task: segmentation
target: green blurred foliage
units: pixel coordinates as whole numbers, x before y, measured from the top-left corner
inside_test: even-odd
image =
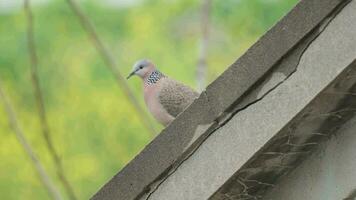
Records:
[[[79,199],[87,199],[136,155],[153,137],[143,126],[130,104],[123,95],[113,77],[88,39],[79,22],[64,0],[53,0],[34,7],[36,41],[39,58],[39,74],[51,130],[55,145],[61,156],[66,173],[76,192]],[[130,6],[110,6],[98,0],[79,1],[86,14],[90,17],[100,36],[115,57],[121,72],[125,75],[129,72],[134,61],[143,58],[151,58],[163,72],[194,87],[195,68],[197,60],[199,36],[200,38],[199,22],[200,2],[196,0],[146,0]],[[215,0],[213,3],[208,63],[208,81],[212,81],[232,63],[265,32],[296,4],[298,0]],[[42,137],[30,77],[29,61],[26,43],[26,20],[21,8],[0,13],[0,75],[7,93],[15,107],[21,125],[34,149],[55,182],[64,194],[63,189],[55,174],[55,169]],[[48,195],[41,184],[30,162],[9,127],[7,118],[1,104],[0,113],[0,199],[48,199]],[[143,106],[140,80],[136,78],[128,82]],[[163,128],[156,124],[157,129]]]

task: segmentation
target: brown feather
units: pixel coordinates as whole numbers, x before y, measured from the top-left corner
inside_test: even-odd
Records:
[[[199,93],[195,91],[191,88],[187,86],[172,79],[166,78],[165,77],[162,81],[162,87],[159,93],[159,100],[164,109],[171,115],[175,117],[190,105],[194,100],[196,98],[199,96]]]

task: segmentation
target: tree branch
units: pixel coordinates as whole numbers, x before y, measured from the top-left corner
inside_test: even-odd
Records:
[[[197,65],[196,74],[197,87],[199,91],[202,91],[205,87],[206,83],[207,63],[208,39],[209,41],[209,21],[211,9],[211,0],[202,0],[201,19],[201,37],[199,47],[199,52]]]
[[[67,0],[70,7],[79,19],[80,22],[84,29],[87,33],[91,41],[101,56],[106,65],[113,74],[117,82],[123,91],[128,101],[130,102],[140,118],[143,125],[154,135],[156,132],[153,126],[149,117],[136,98],[127,84],[125,78],[121,74],[118,69],[116,63],[111,54],[104,45],[98,36],[96,32],[95,28],[88,18],[80,8],[74,0]]]
[[[13,108],[3,91],[3,88],[0,81],[0,98],[3,102],[4,109],[8,117],[9,122],[10,126],[13,130],[19,143],[20,143],[27,155],[29,156],[34,167],[37,172],[40,179],[49,194],[52,198],[53,199],[57,200],[61,200],[62,198],[58,190],[53,183],[42,165],[32,149],[29,143],[26,139],[23,132],[18,123],[18,121]]]
[[[45,140],[47,148],[54,163],[56,168],[56,172],[59,179],[63,185],[67,193],[69,198],[73,200],[77,200],[74,191],[65,175],[60,157],[54,147],[47,119],[46,114],[43,97],[40,86],[38,75],[38,59],[36,49],[34,33],[33,26],[33,17],[30,4],[30,0],[24,0],[24,8],[26,16],[27,22],[27,34],[28,50],[31,63],[31,78],[38,110],[38,113],[42,130],[42,135]]]

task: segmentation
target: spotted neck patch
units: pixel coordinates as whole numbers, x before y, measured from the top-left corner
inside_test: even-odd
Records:
[[[156,70],[152,72],[146,80],[146,84],[150,85],[153,84],[157,83],[162,77],[165,77],[165,75],[160,72]]]

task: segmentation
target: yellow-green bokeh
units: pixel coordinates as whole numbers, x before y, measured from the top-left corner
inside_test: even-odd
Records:
[[[127,101],[112,75],[101,59],[66,2],[62,0],[48,0],[43,3],[34,5],[33,10],[35,18],[35,34],[39,60],[39,75],[52,136],[56,147],[61,156],[66,173],[75,190],[79,199],[87,199],[136,155],[154,137],[145,128],[129,102]],[[103,0],[80,1],[80,5],[96,27],[98,34],[116,59],[120,71],[125,75],[129,72],[133,63],[140,58],[149,58],[155,62],[162,72],[195,87],[195,69],[197,61],[200,34],[199,25],[200,0],[141,0],[134,4],[117,6],[106,4]],[[0,77],[15,109],[21,126],[39,158],[65,197],[64,190],[55,174],[55,167],[48,152],[42,135],[31,85],[29,60],[26,43],[26,20],[21,6],[22,0],[6,1],[0,5]],[[212,5],[207,78],[209,83],[218,76],[289,10],[294,6],[297,0],[214,0]],[[0,106],[0,199],[49,199],[30,162],[9,126],[1,103]],[[139,79],[135,78],[128,83],[144,107]],[[4,9],[6,4],[16,5],[12,8]],[[161,125],[155,124],[156,129],[162,129]]]

